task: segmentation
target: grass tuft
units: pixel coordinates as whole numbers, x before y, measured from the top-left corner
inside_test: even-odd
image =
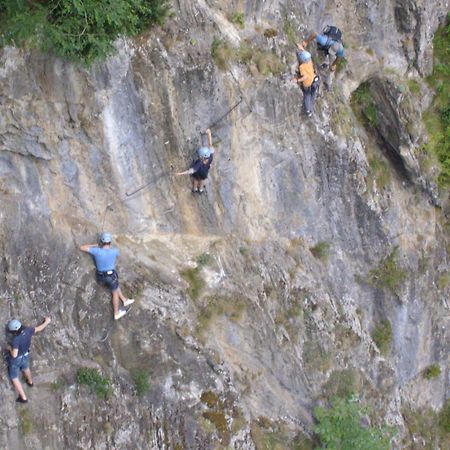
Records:
[[[101,398],[107,399],[112,396],[113,390],[111,385],[111,381],[107,378],[102,376],[100,372],[96,369],[83,367],[78,370],[76,377],[77,383],[88,386],[92,392],[96,393],[97,396]]]
[[[356,115],[363,124],[367,126],[372,128],[376,126],[378,121],[377,113],[373,97],[370,91],[369,81],[363,83],[352,93],[350,102],[353,109]]]
[[[320,241],[314,246],[310,248],[310,250],[314,257],[323,261],[327,260],[330,254],[331,244],[328,242],[324,241]]]
[[[146,371],[142,370],[137,370],[132,373],[132,377],[136,391],[138,395],[138,396],[142,396],[149,392],[150,388],[149,378],[149,374]]]
[[[383,321],[377,324],[372,332],[372,338],[378,348],[382,354],[387,354],[390,350],[393,336],[391,323],[387,320],[383,320]]]
[[[439,365],[440,364],[435,364],[428,366],[425,370],[423,376],[428,380],[430,380],[434,378],[439,377],[441,373],[441,369]]]
[[[369,271],[366,281],[373,286],[380,289],[384,289],[386,288],[395,294],[407,278],[407,274],[405,270],[398,266],[397,259],[398,247],[395,247],[387,257],[381,259],[377,267]]]

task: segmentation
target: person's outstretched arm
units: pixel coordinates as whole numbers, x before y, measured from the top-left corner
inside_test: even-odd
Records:
[[[317,33],[316,32],[312,32],[309,37],[305,40],[304,40],[302,44],[304,48],[305,47],[312,41],[317,37]]]
[[[89,253],[89,249],[91,248],[98,247],[98,244],[83,244],[85,245],[81,245],[79,248],[81,251]]]
[[[51,321],[51,318],[46,316],[43,322],[43,323],[35,327],[35,333],[38,333],[44,330]]]

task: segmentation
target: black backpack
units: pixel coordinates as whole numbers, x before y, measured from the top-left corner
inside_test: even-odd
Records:
[[[342,43],[342,31],[338,28],[334,26],[327,25],[322,31],[322,34],[327,36],[327,40],[326,44],[322,46],[322,45],[318,44],[318,49],[323,51],[328,52],[329,49],[334,42]]]

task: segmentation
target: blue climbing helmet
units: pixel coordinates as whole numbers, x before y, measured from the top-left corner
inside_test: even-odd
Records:
[[[112,241],[112,236],[110,233],[104,232],[100,234],[100,242],[103,244],[110,244]]]
[[[16,319],[11,319],[13,320],[10,320],[7,326],[9,331],[12,332],[18,331],[21,327],[22,325],[20,321]]]
[[[311,54],[308,52],[304,50],[299,50],[301,51],[297,51],[297,57],[299,62],[302,63],[309,61],[311,58]]]
[[[202,147],[198,149],[198,156],[201,158],[209,158],[211,154],[211,150],[207,147]]]

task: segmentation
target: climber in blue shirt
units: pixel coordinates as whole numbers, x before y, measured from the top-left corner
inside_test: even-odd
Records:
[[[23,372],[27,385],[33,387],[32,375],[29,366],[29,351],[33,335],[44,330],[51,321],[50,317],[46,317],[41,325],[34,327],[26,327],[17,319],[10,320],[7,326],[8,331],[13,334],[12,342],[6,347],[9,353],[8,364],[8,369],[9,377],[18,395],[16,401],[20,403],[27,403],[28,400],[19,377],[20,373]]]
[[[321,33],[312,32],[307,39],[302,43],[305,48],[311,41],[315,40],[317,44],[320,68],[326,70],[323,74],[324,83],[328,90],[330,89],[332,84],[332,80],[339,60],[345,58],[345,53],[342,41],[342,32],[336,27],[327,25]]]
[[[102,233],[100,237],[100,244],[86,244],[80,246],[80,250],[93,256],[97,271],[97,280],[102,284],[106,286],[111,290],[112,296],[112,302],[114,314],[114,319],[117,320],[124,316],[128,311],[130,309],[120,309],[120,300],[123,304],[124,308],[129,307],[134,301],[134,299],[128,299],[123,295],[119,286],[119,280],[118,275],[115,269],[115,262],[120,253],[118,249],[111,247],[112,237],[110,233]]]
[[[208,137],[208,146],[200,148],[197,153],[199,158],[194,162],[190,169],[183,172],[176,173],[177,176],[181,175],[190,174],[192,181],[192,193],[197,193],[202,194],[204,191],[204,185],[205,181],[208,177],[208,174],[213,160],[214,150],[212,143],[211,130],[207,128],[206,133]]]

